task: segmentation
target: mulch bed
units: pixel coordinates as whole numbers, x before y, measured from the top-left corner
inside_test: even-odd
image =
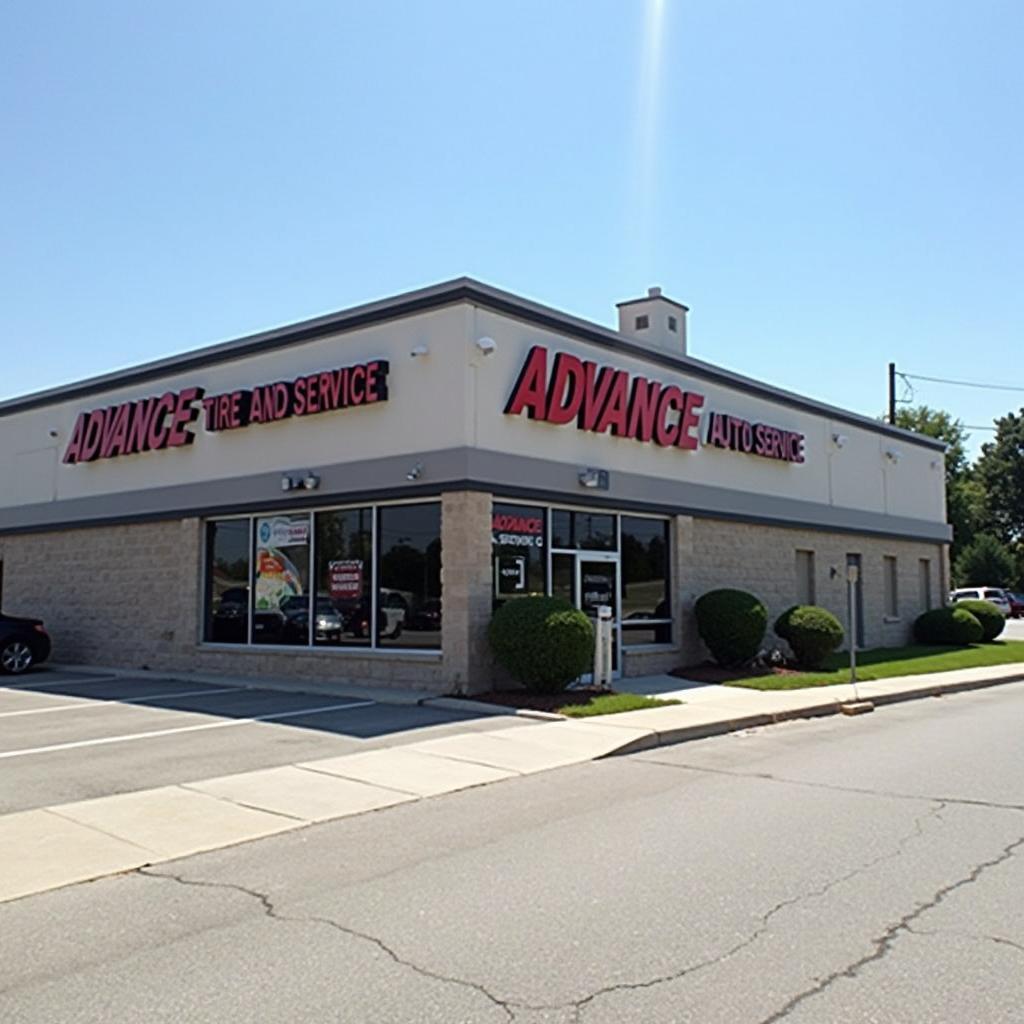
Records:
[[[472,700],[521,709],[555,712],[568,705],[588,705],[594,697],[608,695],[614,691],[586,688],[569,690],[554,694],[532,694],[520,689],[510,690],[495,690],[472,695]]]
[[[710,662],[705,662],[700,665],[678,668],[673,670],[669,673],[676,677],[694,681],[712,683],[724,683],[739,679],[771,675],[782,676],[799,674],[798,670],[782,667],[774,667],[758,669],[750,668],[727,669]]]

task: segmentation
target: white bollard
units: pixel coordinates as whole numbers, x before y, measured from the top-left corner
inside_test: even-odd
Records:
[[[600,605],[597,610],[597,619],[595,625],[595,641],[594,664],[592,686],[601,689],[610,689],[612,678],[612,607],[605,605]]]

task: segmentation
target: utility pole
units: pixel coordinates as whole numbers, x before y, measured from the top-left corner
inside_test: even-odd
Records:
[[[889,420],[890,425],[896,425],[896,365],[893,361],[888,364],[888,372]]]

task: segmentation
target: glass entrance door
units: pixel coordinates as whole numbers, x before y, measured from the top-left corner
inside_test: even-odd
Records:
[[[576,571],[575,590],[577,607],[596,623],[599,606],[609,605],[612,609],[613,635],[613,670],[617,673],[619,669],[619,558],[617,553],[598,553],[581,551],[576,556]]]

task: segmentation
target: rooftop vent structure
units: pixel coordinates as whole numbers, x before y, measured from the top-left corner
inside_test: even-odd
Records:
[[[626,337],[647,347],[677,355],[685,355],[687,350],[686,333],[686,319],[688,307],[665,297],[659,287],[650,287],[646,297],[618,303],[619,332]]]

